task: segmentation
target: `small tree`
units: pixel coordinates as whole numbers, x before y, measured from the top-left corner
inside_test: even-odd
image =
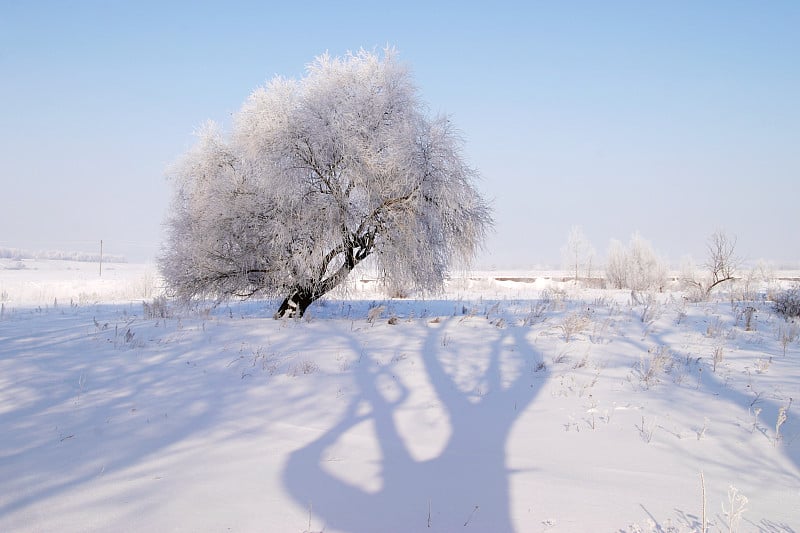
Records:
[[[703,279],[696,279],[692,276],[684,279],[684,281],[698,288],[707,299],[713,288],[724,282],[733,280],[740,261],[735,253],[736,237],[730,237],[723,231],[716,231],[707,240],[707,258],[704,266],[707,276]]]
[[[709,273],[711,282],[705,292],[709,292],[717,285],[726,281],[733,280],[740,260],[735,256],[735,247],[737,239],[729,237],[725,232],[717,231],[710,236],[707,245],[708,256],[705,266]]]
[[[285,297],[274,317],[302,315],[310,304],[344,281],[355,267],[371,256],[382,275],[394,285],[427,291],[440,287],[446,271],[456,263],[470,261],[491,224],[490,209],[472,183],[478,174],[462,158],[460,140],[447,117],[425,117],[408,69],[396,60],[393,50],[385,50],[383,57],[364,51],[341,58],[317,57],[301,80],[275,79],[252,94],[234,119],[232,135],[226,136],[212,123],[200,130],[198,142],[173,170],[174,198],[167,224],[168,237],[159,265],[169,288],[182,299],[211,296],[219,299],[260,295]]]
[[[588,278],[591,274],[591,269],[595,251],[584,234],[581,226],[572,226],[568,236],[567,242],[562,249],[562,255],[565,266],[572,272],[574,272],[574,278],[576,282],[582,269]]]
[[[628,250],[628,287],[634,290],[643,290],[655,288],[662,286],[666,277],[666,268],[664,263],[655,252],[650,242],[646,240],[637,232],[631,238]]]
[[[623,244],[618,240],[612,239],[607,253],[606,268],[606,278],[613,287],[619,289],[624,289],[627,285],[627,255]]]

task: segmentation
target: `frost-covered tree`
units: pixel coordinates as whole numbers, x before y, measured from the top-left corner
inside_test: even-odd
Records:
[[[606,268],[606,277],[615,288],[628,288],[636,291],[661,287],[666,277],[667,271],[664,261],[654,251],[651,244],[637,232],[633,234],[626,250],[618,240],[612,240],[609,247]]]
[[[181,298],[275,296],[284,298],[275,317],[302,315],[310,304],[344,281],[350,272],[370,256],[378,270],[393,286],[425,291],[439,288],[448,269],[473,257],[492,221],[490,209],[473,184],[478,173],[466,163],[461,152],[462,142],[447,117],[427,117],[409,71],[388,48],[382,55],[363,51],[340,58],[321,55],[308,66],[306,76],[296,81],[279,77],[253,92],[235,117],[229,136],[212,122],[200,130],[198,142],[173,169],[174,197],[167,223],[167,240],[159,263],[168,287]]]
[[[628,281],[628,275],[627,254],[624,246],[619,240],[613,239],[610,243],[607,254],[605,274],[607,279],[614,288],[621,289],[626,288]]]
[[[585,272],[587,277],[591,277],[591,272],[592,262],[594,258],[594,250],[584,233],[581,226],[572,226],[568,235],[567,242],[562,248],[562,257],[565,267],[574,274],[575,281],[579,280],[579,275],[581,271]]]
[[[666,277],[666,267],[664,262],[655,252],[650,242],[645,239],[637,232],[632,237],[628,249],[629,280],[628,287],[634,290],[643,290],[661,287]]]

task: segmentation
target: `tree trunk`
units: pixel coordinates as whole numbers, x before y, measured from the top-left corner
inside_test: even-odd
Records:
[[[297,317],[301,319],[309,305],[321,297],[324,293],[317,294],[307,289],[298,288],[293,291],[291,295],[284,299],[279,308],[272,318],[276,319]]]
[[[282,303],[272,318],[276,319],[298,317],[302,317],[309,305],[343,282],[354,268],[372,252],[373,240],[373,234],[368,234],[359,238],[350,238],[343,250],[334,251],[323,263],[320,274],[322,278],[330,260],[339,253],[345,253],[344,263],[333,273],[309,287],[295,287],[290,295]]]
[[[311,288],[305,287],[298,287],[294,288],[290,296],[285,299],[273,317],[275,319],[296,317],[301,318],[310,304],[317,300],[344,281],[354,267],[355,263],[350,262],[343,265],[333,274],[315,285]]]

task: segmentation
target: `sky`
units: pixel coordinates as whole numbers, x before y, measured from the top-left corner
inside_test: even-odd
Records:
[[[475,266],[520,269],[559,265],[571,227],[580,226],[602,260],[612,238],[625,242],[637,231],[666,259],[677,266],[687,255],[702,263],[709,234],[720,229],[737,239],[737,254],[745,261],[767,260],[776,265],[800,265],[800,31],[800,1],[545,2],[325,2],[0,0],[0,246],[33,250],[95,251],[102,239],[106,252],[137,261],[153,260],[161,248],[170,192],[166,168],[194,143],[193,132],[208,119],[227,124],[251,92],[277,75],[299,78],[315,56],[394,47],[408,65],[430,114],[448,114],[464,139],[464,155],[482,176],[478,186],[494,206],[495,226]]]

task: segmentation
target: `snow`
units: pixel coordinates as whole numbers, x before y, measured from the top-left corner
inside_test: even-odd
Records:
[[[738,531],[786,532],[800,529],[800,342],[781,343],[792,326],[773,314],[765,297],[776,283],[762,284],[755,299],[743,303],[724,292],[705,302],[688,302],[677,289],[632,298],[631,292],[579,287],[548,272],[474,272],[451,280],[444,295],[426,299],[386,300],[373,282],[353,281],[349,291],[313,305],[303,320],[272,321],[276,301],[239,302],[188,311],[168,307],[169,317],[147,318],[143,304],[159,295],[157,271],[149,265],[104,264],[102,278],[92,263],[5,260],[0,266],[0,531],[697,531],[703,516],[702,473],[709,531],[729,531],[730,486],[748,499]],[[747,305],[757,308],[747,330],[743,311]],[[787,420],[776,429],[780,408],[786,408]]]

